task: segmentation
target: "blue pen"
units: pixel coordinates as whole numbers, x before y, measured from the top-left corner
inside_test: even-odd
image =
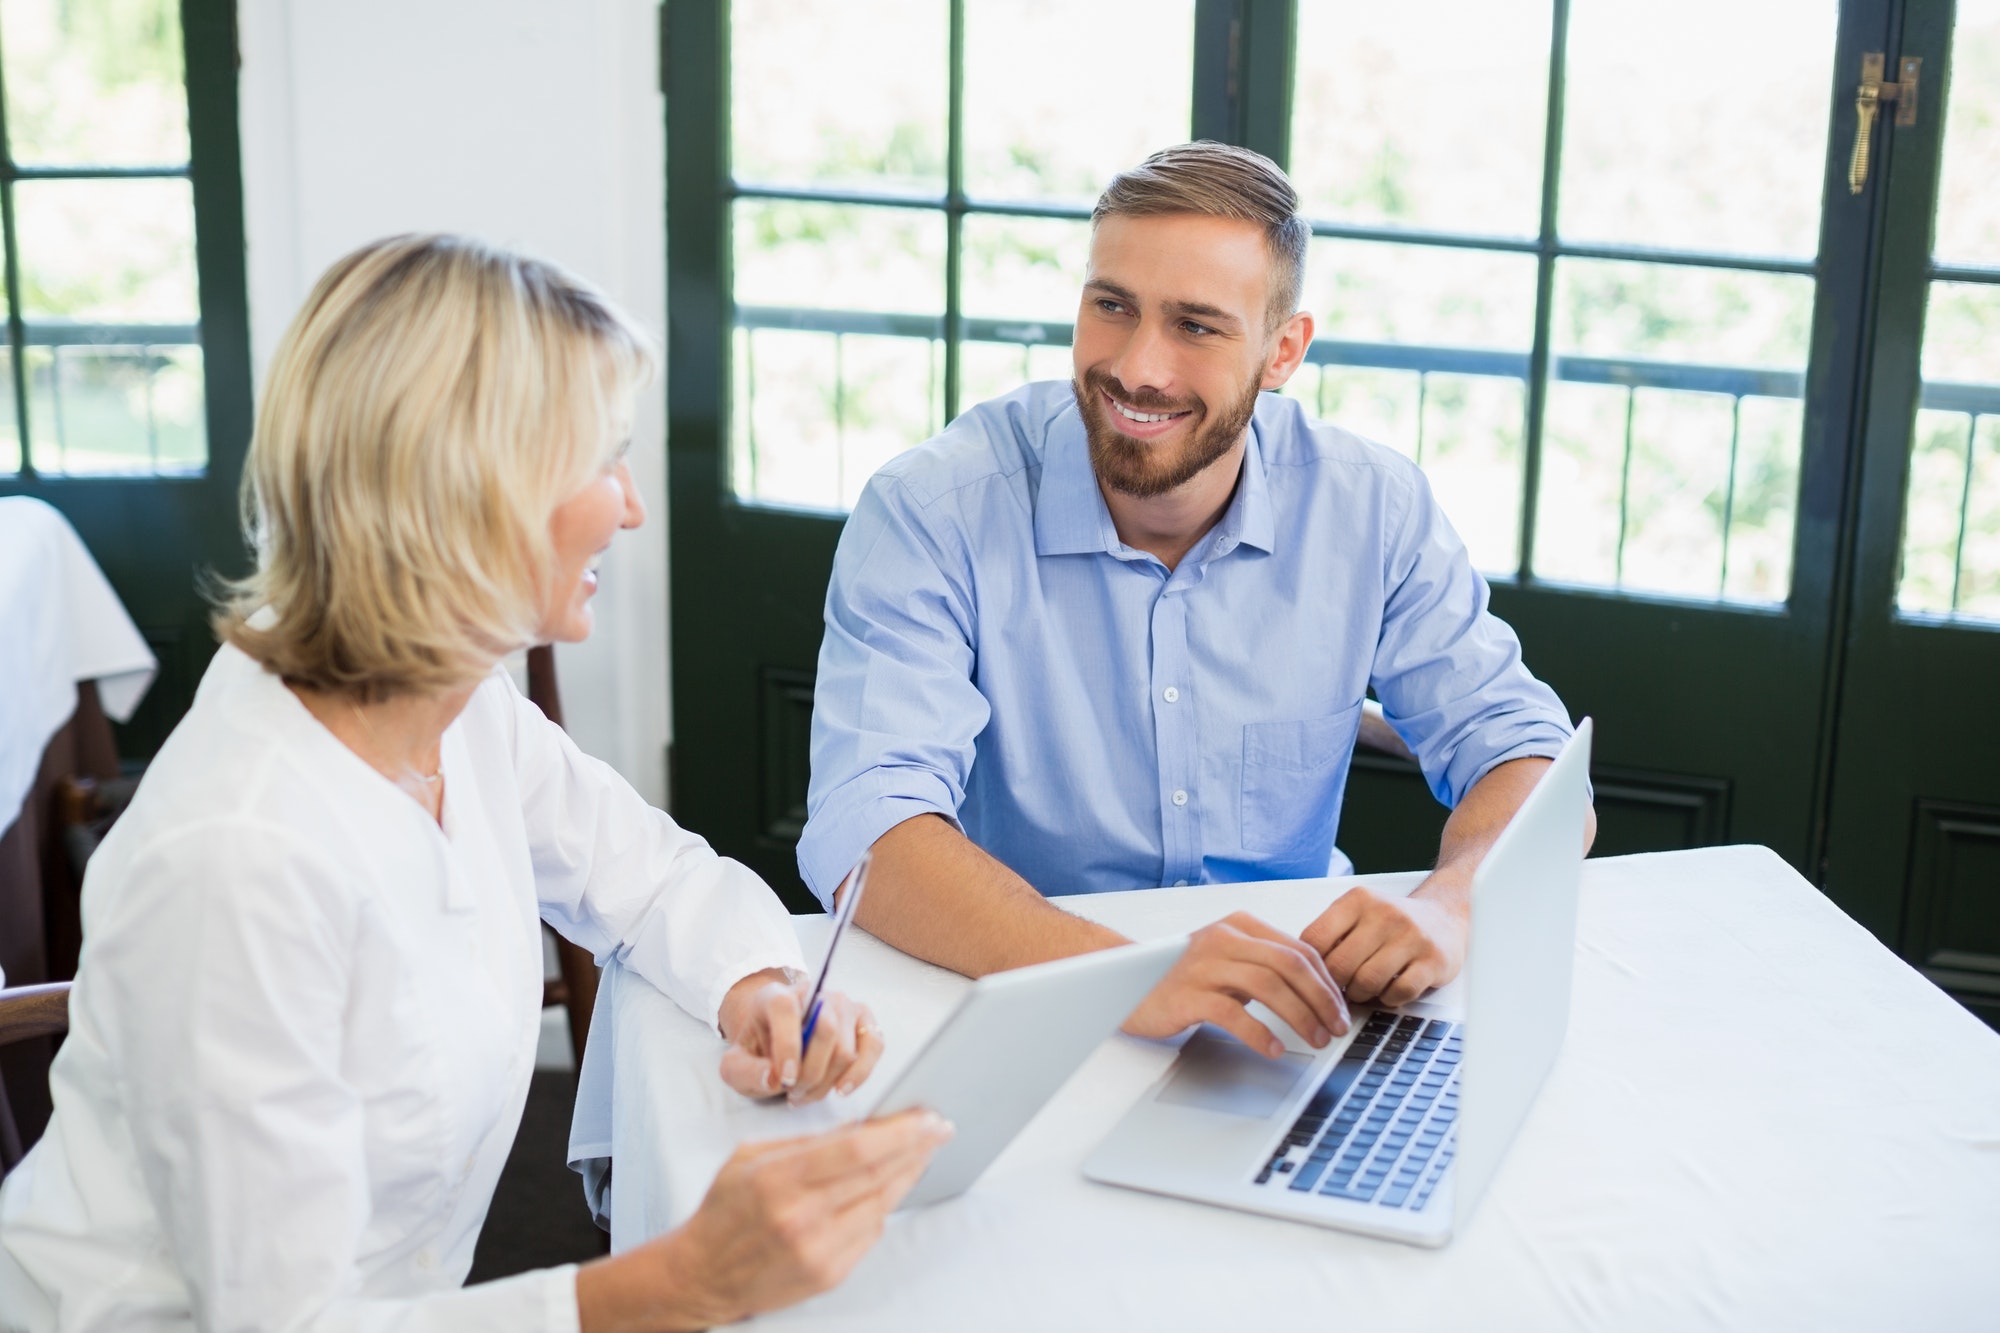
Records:
[[[825,957],[808,1001],[800,1042],[801,1054],[808,1048],[824,1003],[821,997],[835,952],[844,931],[854,915],[865,885],[866,876],[872,857],[872,849],[863,853],[849,877],[847,892],[838,905]]]

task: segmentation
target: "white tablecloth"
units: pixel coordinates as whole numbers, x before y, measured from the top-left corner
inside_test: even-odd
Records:
[[[78,681],[96,680],[104,712],[117,721],[128,719],[151,683],[158,663],[75,530],[56,509],[30,497],[0,498],[0,831],[11,825],[32,785],[48,741],[75,710]]]
[[[1563,1055],[1468,1231],[1436,1252],[1100,1186],[1081,1179],[1080,1162],[1171,1061],[1169,1047],[1117,1037],[1106,1043],[966,1196],[893,1220],[884,1239],[841,1288],[757,1326],[864,1330],[1342,1328],[1381,1330],[1992,1329],[2000,1326],[2000,1038],[1895,957],[1766,849],[1738,846],[1587,862],[1584,874],[1571,1027]],[[609,1145],[615,1162],[610,1204],[614,1248],[625,1249],[683,1220],[735,1141],[820,1127],[838,1111],[748,1104],[717,1079],[718,1040],[643,981],[608,968],[587,1056],[572,1157]],[[1296,931],[1329,899],[1324,880],[1073,897],[1063,905],[1142,938],[1186,930],[1240,906]],[[844,946],[835,984],[875,1006],[891,1043],[884,1074],[909,1055],[966,983],[861,935]],[[809,959],[823,948],[824,917],[797,918]],[[1416,875],[1362,880],[1406,892]]]

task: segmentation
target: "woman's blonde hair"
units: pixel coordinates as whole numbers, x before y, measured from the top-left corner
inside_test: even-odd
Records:
[[[271,365],[243,480],[244,523],[259,558],[254,574],[227,587],[214,621],[218,635],[291,683],[369,700],[460,685],[536,638],[554,564],[547,525],[556,506],[607,464],[627,429],[632,393],[657,370],[651,339],[595,289],[553,265],[455,235],[406,235],[375,242],[341,259],[322,277],[286,333]]]

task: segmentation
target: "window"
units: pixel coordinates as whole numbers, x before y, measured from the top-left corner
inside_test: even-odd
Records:
[[[731,491],[742,502],[831,510],[848,508],[875,467],[936,431],[963,407],[1037,378],[1069,378],[1069,342],[1095,196],[1113,172],[1189,134],[1194,0],[962,0],[957,4],[865,0],[834,7],[740,0],[729,7],[734,380],[729,410]],[[1146,77],[1115,76],[1105,63],[1136,32],[1144,32]],[[1012,76],[1025,67],[1040,73],[1028,83]]]
[[[180,8],[167,0],[0,0],[0,225],[4,225],[7,336],[0,360],[0,475],[64,477],[200,475],[209,461],[202,320],[195,245],[196,221]]]
[[[1748,9],[1719,0],[1654,12],[1592,0],[1467,0],[1415,9],[1342,0],[1298,0],[1291,34],[1290,169],[1315,230],[1306,295],[1320,334],[1288,391],[1328,418],[1410,453],[1423,467],[1488,574],[1722,602],[1779,605],[1789,596],[1836,11],[1830,0],[1778,0]],[[850,505],[869,472],[969,404],[1033,378],[1063,377],[1093,195],[1118,168],[1189,134],[1196,5],[989,3],[936,4],[869,0],[868,12],[743,0],[730,6],[734,303],[730,478],[738,501],[837,510]],[[1699,130],[1647,110],[1674,103],[1720,28],[1759,75],[1729,99],[1692,99]],[[1108,76],[1103,60],[1144,31],[1148,77]]]
[[[1922,385],[1912,444],[1897,608],[1912,618],[2000,622],[2000,202],[1991,183],[2000,176],[2000,0],[1958,0],[1954,56],[1922,352]]]

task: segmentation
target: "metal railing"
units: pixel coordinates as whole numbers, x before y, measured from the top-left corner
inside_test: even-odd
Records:
[[[1550,355],[1549,376],[1557,382],[1615,387],[1625,390],[1614,585],[1622,581],[1624,552],[1629,531],[1636,394],[1643,389],[1713,394],[1729,399],[1731,421],[1727,481],[1720,511],[1721,561],[1715,601],[1728,600],[1729,548],[1734,523],[1743,398],[1750,397],[1796,401],[1804,397],[1804,375],[1798,371],[1620,357]],[[1417,376],[1418,434],[1413,452],[1421,464],[1423,453],[1423,406],[1433,374],[1485,377],[1527,384],[1533,371],[1530,353],[1488,349],[1320,339],[1310,345],[1305,359],[1317,367],[1407,372]],[[887,337],[929,341],[935,356],[941,356],[947,321],[940,315],[741,305],[735,311],[734,326],[751,334],[767,330],[827,334],[835,339],[836,380],[843,362],[841,343],[848,336]],[[1072,327],[1064,322],[961,316],[957,323],[964,341],[1020,347],[1025,378],[1027,356],[1035,347],[1065,347],[1071,343]],[[1923,385],[1920,407],[1969,414],[1975,431],[1982,416],[2000,416],[2000,386],[1929,381]],[[1961,502],[1953,601],[1955,615],[1963,574],[1967,505]],[[836,433],[843,429],[844,387],[836,382],[833,397]],[[1968,447],[1964,499],[1970,500],[1973,451]],[[746,386],[755,400],[754,367]],[[757,444],[753,434],[749,442],[754,468]]]
[[[29,402],[13,404],[9,424],[29,422],[33,438],[23,441],[22,459],[35,458],[34,472],[47,476],[180,476],[200,473],[204,459],[164,463],[161,454],[162,424],[154,392],[161,372],[169,366],[168,353],[201,349],[200,326],[186,323],[101,323],[61,320],[23,321],[20,326],[27,353],[7,389],[26,388]],[[144,376],[144,454],[122,441],[106,448],[107,441],[77,438],[76,407],[68,398],[66,355],[126,362]],[[100,461],[88,467],[72,468],[71,449],[96,451]],[[47,424],[36,421],[36,408],[46,409]]]

